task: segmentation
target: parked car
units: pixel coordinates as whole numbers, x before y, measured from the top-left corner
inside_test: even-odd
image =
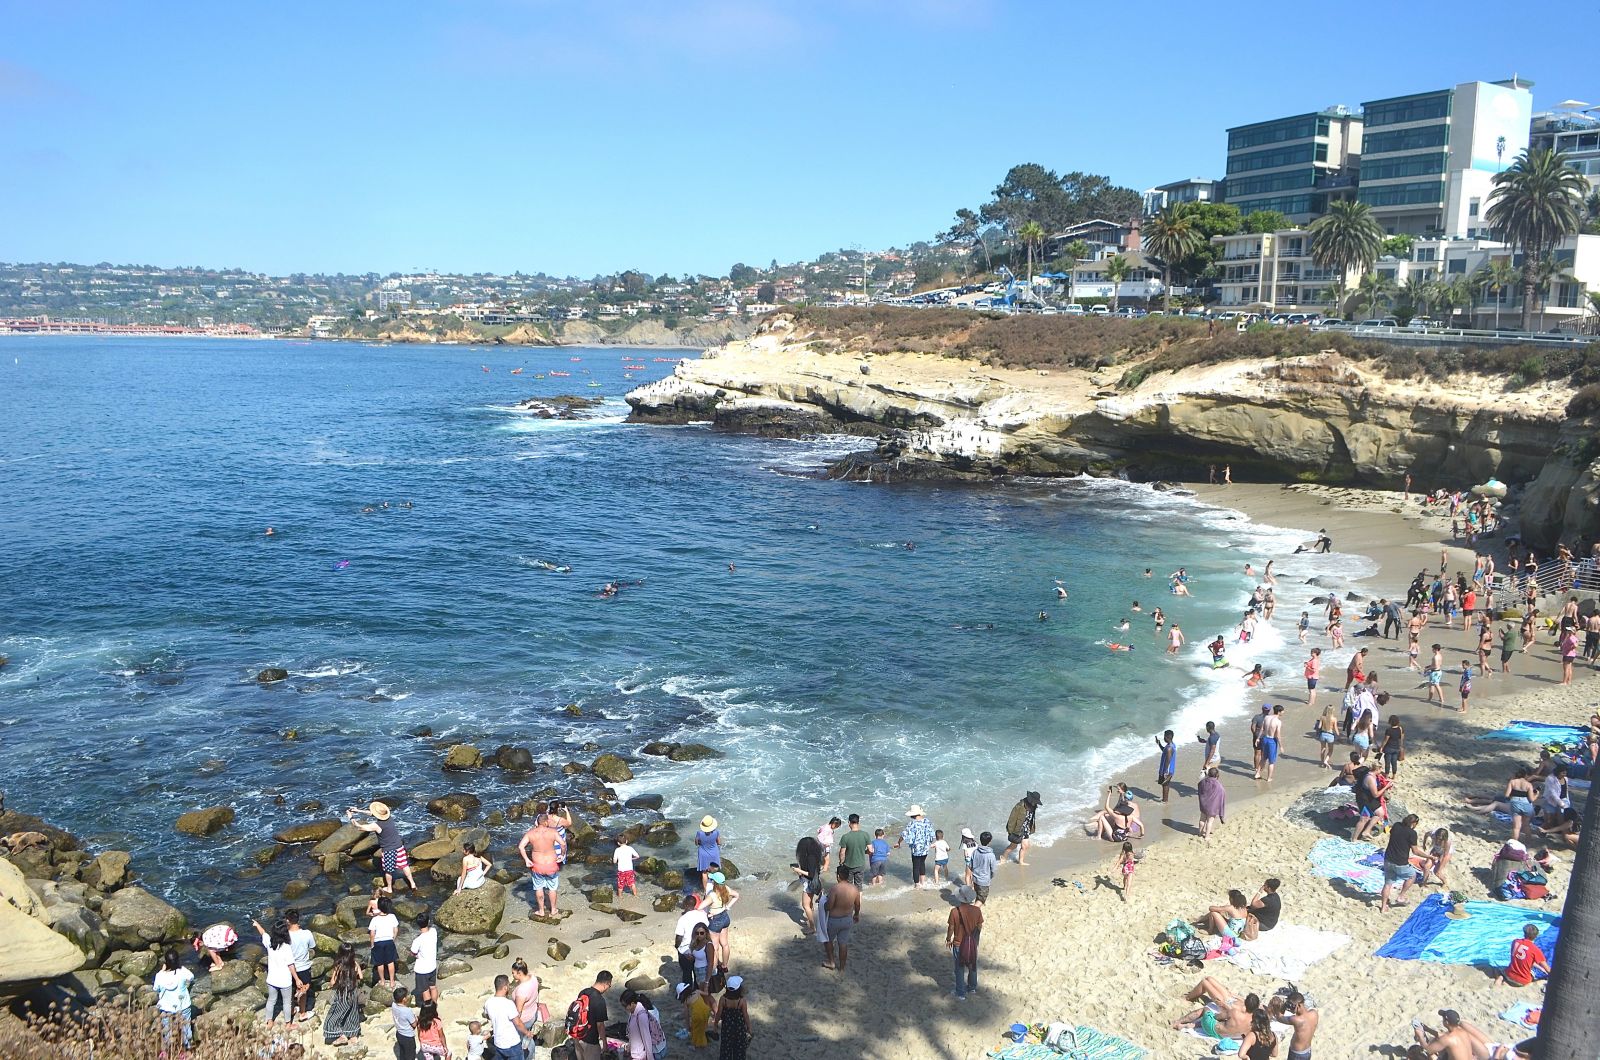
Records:
[[[1361,329],[1378,329],[1382,328],[1393,329],[1398,329],[1398,322],[1396,318],[1390,317],[1383,318],[1369,318],[1361,321],[1355,326]]]
[[[1133,319],[1141,317],[1146,315],[1146,311],[1134,307],[1126,306],[1118,308],[1113,315],[1122,318]]]
[[[1083,305],[1078,303],[1071,303],[1064,307],[1062,311],[1064,314],[1078,316],[1085,315],[1085,309]]]
[[[1094,315],[1109,315],[1109,310],[1107,306],[1101,304],[1093,306],[1090,310],[1090,313]]]
[[[1330,317],[1325,317],[1311,324],[1312,330],[1336,330],[1351,327],[1350,322],[1342,318]]]

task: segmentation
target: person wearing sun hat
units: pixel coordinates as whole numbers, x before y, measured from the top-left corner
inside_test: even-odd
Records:
[[[914,888],[924,889],[929,886],[926,880],[927,870],[927,856],[934,839],[934,828],[928,820],[920,804],[913,804],[907,811],[908,822],[894,846],[897,850],[903,843],[908,846],[911,856]]]
[[[701,875],[701,889],[709,886],[708,872],[711,865],[720,864],[722,859],[720,827],[717,818],[707,813],[701,820],[694,838],[697,856],[697,869]]]
[[[1035,814],[1041,803],[1040,793],[1033,791],[1027,791],[1023,799],[1015,805],[1008,818],[1006,829],[1008,844],[1000,856],[1000,861],[1007,861],[1013,848],[1017,850],[1018,865],[1026,865],[1026,852],[1030,838],[1035,830]]]
[[[346,820],[360,830],[374,834],[378,837],[386,890],[392,894],[394,887],[395,874],[403,874],[413,892],[417,887],[410,866],[407,852],[397,827],[393,821],[391,807],[380,801],[373,801],[365,811],[352,807],[347,808]],[[356,820],[357,816],[371,817],[370,821]]]

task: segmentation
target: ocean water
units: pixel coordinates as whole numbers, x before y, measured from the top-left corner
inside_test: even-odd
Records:
[[[431,824],[419,802],[450,790],[473,790],[492,809],[550,781],[510,782],[496,771],[445,777],[434,742],[406,735],[424,724],[446,739],[525,745],[547,764],[590,759],[585,742],[631,756],[650,739],[706,742],[726,757],[687,765],[639,756],[623,793],[661,792],[674,819],[721,818],[731,855],[748,871],[787,863],[794,841],[835,811],[891,826],[917,801],[951,837],[963,824],[1002,832],[1006,811],[1026,789],[1041,791],[1043,835],[1065,834],[1112,770],[1152,751],[1151,735],[1172,726],[1184,742],[1209,718],[1225,721],[1250,709],[1239,670],[1211,671],[1203,642],[1234,627],[1253,582],[1242,565],[1278,559],[1281,621],[1229,659],[1269,664],[1275,693],[1304,695],[1290,620],[1320,591],[1306,577],[1351,581],[1369,572],[1361,557],[1291,558],[1304,532],[1257,526],[1238,514],[1112,480],[1028,481],[996,486],[876,486],[823,481],[809,474],[859,439],[771,440],[624,423],[626,390],[672,370],[652,352],[47,337],[0,340],[0,477],[5,494],[7,575],[0,585],[0,783],[11,807],[38,813],[100,844],[128,848],[152,882],[201,911],[225,911],[240,890],[269,884],[231,881],[306,798],[337,808],[392,791],[410,796],[401,826],[418,840]],[[605,398],[583,421],[543,421],[508,409],[517,399],[565,392]],[[210,840],[176,835],[178,813],[221,802],[236,807],[237,823]],[[1179,657],[1166,657],[1147,613],[1159,604],[1192,640]],[[1196,597],[1170,597],[1164,576],[1185,564]],[[264,666],[284,666],[291,679],[265,688],[252,678]],[[643,580],[609,600],[596,592],[609,579]],[[1181,770],[1197,767],[1192,741],[1183,743]]]

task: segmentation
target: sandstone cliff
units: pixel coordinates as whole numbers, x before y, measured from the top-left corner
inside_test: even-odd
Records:
[[[466,345],[485,344],[528,346],[604,346],[708,348],[751,336],[757,323],[746,319],[729,319],[670,328],[653,317],[634,321],[609,329],[591,321],[570,321],[552,326],[526,323],[510,327],[481,327],[452,318],[388,321],[379,325],[353,324],[343,326],[335,338],[403,344],[449,343]]]
[[[1125,473],[1134,478],[1195,477],[1211,463],[1231,463],[1236,477],[1397,485],[1409,470],[1419,487],[1473,485],[1493,476],[1515,485],[1542,479],[1528,493],[1542,511],[1528,529],[1539,540],[1583,535],[1596,527],[1597,469],[1554,456],[1572,387],[1548,382],[1508,391],[1502,381],[1471,375],[1399,380],[1386,376],[1379,365],[1333,352],[1239,359],[1166,371],[1129,372],[1142,362],[1110,358],[1104,367],[1029,369],[1005,367],[948,352],[871,351],[816,339],[804,321],[781,315],[766,320],[755,335],[680,365],[673,375],[627,395],[637,422],[709,421],[726,429],[800,434],[845,431],[882,435],[877,451],[842,462],[837,471],[874,478],[954,475]],[[1575,453],[1588,432],[1567,426],[1567,446]]]

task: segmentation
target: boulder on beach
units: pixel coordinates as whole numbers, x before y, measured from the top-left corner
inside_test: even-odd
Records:
[[[481,801],[475,796],[466,792],[453,792],[431,800],[427,804],[428,812],[450,821],[459,822],[464,821],[480,809]]]
[[[663,988],[667,985],[666,980],[659,975],[649,974],[641,974],[629,978],[625,984],[625,989],[641,993]]]
[[[424,841],[408,848],[409,859],[414,864],[421,862],[429,863],[434,862],[458,849],[457,840],[447,837]]]
[[[204,978],[196,983],[196,989],[205,989],[215,995],[222,996],[234,994],[255,982],[256,969],[247,962],[240,960],[232,960],[224,963],[222,967],[209,971]]]
[[[103,852],[91,861],[83,871],[82,878],[84,883],[95,890],[110,891],[122,886],[129,879],[129,868],[131,857],[127,852],[112,850]]]
[[[310,843],[320,844],[341,831],[346,826],[335,820],[321,820],[292,825],[275,833],[274,838],[277,843],[287,845]],[[355,833],[357,838],[364,833],[349,825]]]
[[[85,963],[85,952],[70,940],[8,902],[0,902],[0,984],[48,979],[74,972]]]
[[[49,907],[46,911],[47,924],[53,931],[69,940],[94,963],[100,962],[110,950],[111,940],[106,932],[104,922],[98,914],[83,905],[63,901]]]
[[[664,797],[659,794],[642,794],[628,798],[624,804],[626,809],[641,809],[659,811],[664,803]]]
[[[347,852],[362,838],[370,834],[350,823],[336,823],[336,827],[324,837],[317,841],[311,852],[314,857]],[[279,842],[283,841],[280,834]]]
[[[552,960],[558,962],[565,961],[570,954],[571,950],[570,946],[558,939],[552,938],[549,942],[546,951],[548,957]]]
[[[601,779],[609,783],[622,783],[633,779],[634,774],[623,759],[617,755],[610,753],[605,753],[598,756],[590,766],[590,772]]]
[[[195,836],[211,836],[235,820],[235,814],[232,808],[227,806],[216,806],[190,811],[182,814],[176,819],[175,827],[178,832]]]
[[[439,906],[435,918],[441,930],[450,933],[468,935],[479,935],[492,933],[497,929],[504,915],[507,893],[505,886],[493,880],[486,880],[481,887],[462,891],[452,895]]]
[[[675,745],[662,741],[652,741],[641,747],[641,753],[647,755],[661,757],[665,757],[669,755]]]
[[[435,860],[429,872],[433,879],[442,883],[453,883],[460,877],[463,854],[453,850]]]
[[[495,750],[493,757],[494,764],[502,770],[509,772],[516,772],[523,773],[533,771],[535,763],[532,754],[527,748],[508,745],[502,745]]]
[[[289,675],[285,669],[277,667],[266,667],[259,671],[255,677],[255,681],[265,684],[280,682],[287,679]]]
[[[483,756],[481,751],[472,744],[461,743],[452,745],[446,753],[442,767],[446,770],[459,771],[480,769],[483,764]]]
[[[175,942],[184,938],[187,926],[185,915],[158,897],[137,886],[128,886],[105,898],[101,911],[105,919],[107,933],[114,942],[128,948],[144,948],[153,943]]]

